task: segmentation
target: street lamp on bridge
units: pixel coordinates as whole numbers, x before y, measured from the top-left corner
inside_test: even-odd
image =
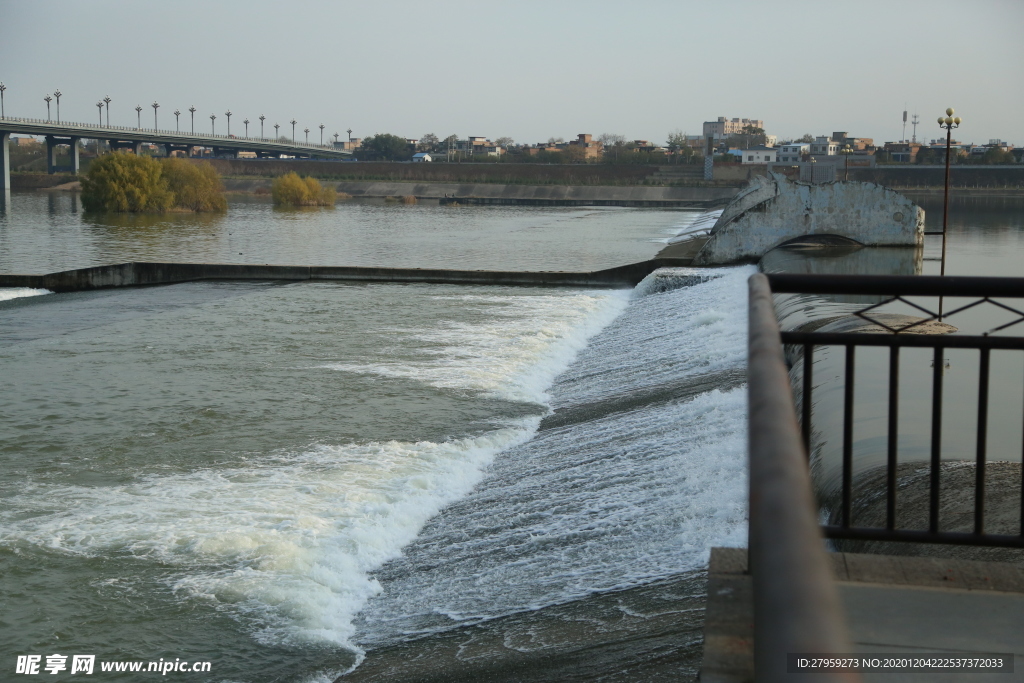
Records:
[[[99,121],[99,125],[102,126],[103,124],[103,108],[104,104],[102,100],[101,100],[96,103],[96,105],[98,108]]]
[[[336,146],[338,141],[339,135],[340,134],[336,132],[333,136],[335,139],[335,144]]]
[[[59,89],[55,91],[54,96],[56,98],[57,118],[57,122],[60,123],[59,102],[62,94]]]
[[[193,135],[194,133],[194,113],[196,112],[196,108],[194,106],[190,106],[189,111],[191,115],[191,131]]]
[[[264,122],[266,117],[265,116],[261,114],[259,117],[261,128],[261,133],[260,137],[261,139],[265,139],[264,130]]]
[[[43,98],[46,103],[47,107],[47,121],[49,122],[51,117],[50,114],[50,102],[52,101],[52,97],[48,94]]]
[[[275,141],[279,141],[279,133],[278,135],[279,124],[275,124],[274,126],[275,132]]]
[[[308,145],[308,134],[310,131],[310,129],[308,127],[304,129],[305,135],[305,141]]]
[[[0,81],[0,118],[5,118],[3,107],[3,94],[7,87]]]
[[[215,113],[210,115],[211,125],[211,131],[214,136],[215,134],[215,122],[214,124],[216,117]]]
[[[230,136],[230,118],[232,114],[232,113],[229,109],[225,114],[227,118],[227,134],[229,138]]]
[[[104,96],[103,100],[106,110],[106,123],[109,128],[109,105],[112,100],[109,96]]]
[[[180,132],[179,119],[180,114],[181,112],[177,109],[172,113],[175,115],[176,119],[176,132]]]
[[[295,127],[296,123],[297,123],[295,119],[292,119],[290,122],[293,128],[293,135],[292,140],[294,144],[295,141]]]
[[[157,119],[157,110],[160,106],[155,100],[151,105],[154,110],[154,131],[158,130]]]
[[[243,122],[245,126],[245,137],[247,140],[248,136],[247,128],[250,121],[246,118]]]
[[[141,105],[137,105],[135,109],[137,112],[137,129],[141,131],[141,112],[142,108]]]
[[[320,133],[320,141],[321,147],[323,144],[323,131],[325,127],[323,123],[319,125]]]
[[[352,141],[351,132],[352,134],[352,129],[347,129],[348,139],[349,143],[350,142]]]

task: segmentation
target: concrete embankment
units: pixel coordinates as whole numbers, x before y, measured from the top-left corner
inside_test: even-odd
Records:
[[[110,288],[169,284],[205,280],[334,281],[526,286],[609,288],[633,287],[656,268],[687,265],[688,259],[657,258],[651,260],[593,272],[542,271],[538,272],[365,267],[171,263],[134,262],[72,270],[42,275],[0,275],[0,287],[23,287],[47,289],[56,292],[68,292]]]
[[[629,186],[567,185],[506,185],[490,183],[415,183],[384,181],[336,181],[321,180],[321,184],[357,198],[378,198],[411,196],[422,199],[461,204],[486,204],[568,206],[625,206],[702,207],[727,201],[735,195],[738,188],[732,187]],[[226,178],[224,182],[227,191],[253,193],[269,190],[272,180],[263,178],[243,179]]]

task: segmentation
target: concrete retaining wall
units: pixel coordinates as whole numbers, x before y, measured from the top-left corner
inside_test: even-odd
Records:
[[[57,292],[67,292],[122,287],[168,284],[204,280],[232,280],[339,281],[492,285],[609,288],[633,287],[654,270],[660,267],[687,265],[689,261],[660,258],[599,271],[587,272],[468,271],[444,269],[386,268],[322,266],[295,266],[134,262],[66,271],[43,275],[0,275],[0,287],[19,287],[42,288]]]
[[[736,193],[737,188],[727,187],[604,186],[588,185],[579,186],[557,185],[504,185],[488,183],[470,184],[448,183],[409,183],[385,181],[321,181],[321,184],[356,197],[375,198],[413,196],[419,199],[436,199],[455,198],[459,203],[551,205],[677,206],[701,206],[711,203],[726,201]],[[261,187],[269,188],[272,181],[268,179],[225,179],[224,184],[229,191],[252,192]]]

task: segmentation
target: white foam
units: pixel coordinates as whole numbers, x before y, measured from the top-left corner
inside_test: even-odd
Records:
[[[725,209],[718,209],[705,212],[697,216],[680,230],[676,232],[674,236],[667,240],[668,243],[675,243],[685,241],[695,237],[708,235]]]
[[[185,598],[211,601],[240,615],[252,615],[268,625],[256,635],[259,641],[284,645],[318,640],[348,645],[354,615],[381,587],[368,573],[399,554],[432,515],[469,492],[497,451],[525,442],[536,429],[536,418],[477,437],[441,443],[392,442],[342,446],[319,446],[302,453],[280,453],[276,460],[228,470],[205,470],[174,476],[149,476],[127,486],[97,487],[26,484],[6,507],[19,513],[6,515],[0,537],[3,543],[26,542],[64,552],[92,556],[126,555],[152,559],[181,569],[171,587]]]
[[[53,294],[51,290],[19,287],[17,288],[0,288],[0,301],[4,301],[19,298]]]
[[[473,294],[447,297],[461,307],[489,304],[489,316],[477,322],[446,322],[430,329],[400,331],[424,343],[416,359],[403,362],[383,360],[371,363],[329,363],[322,367],[340,371],[413,379],[441,388],[479,391],[503,399],[546,404],[549,400],[547,390],[554,378],[565,370],[591,337],[606,326],[626,308],[630,297],[629,290],[568,293],[560,295],[517,295],[500,297]]]

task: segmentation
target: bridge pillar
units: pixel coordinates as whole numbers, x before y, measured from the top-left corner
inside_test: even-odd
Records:
[[[133,151],[136,156],[140,156],[142,152],[142,148],[143,142],[133,142],[132,147]]]
[[[69,153],[71,173],[78,175],[80,172],[80,160],[79,147],[78,145],[80,138],[72,137],[70,143],[70,148]]]
[[[51,136],[45,136],[46,150],[46,156],[47,174],[53,174],[56,172],[56,150],[57,144],[55,138]]]
[[[7,191],[11,189],[10,174],[10,157],[9,146],[10,132],[0,131],[0,160],[0,181],[2,181],[2,186],[0,186],[0,190]]]

